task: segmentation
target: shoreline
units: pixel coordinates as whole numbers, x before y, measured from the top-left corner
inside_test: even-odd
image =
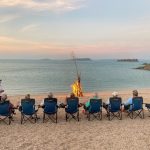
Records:
[[[146,87],[144,88],[120,88],[120,89],[118,88],[120,90],[117,90],[117,88],[107,90],[103,89],[103,90],[87,91],[85,93],[83,89],[83,93],[86,95],[90,93],[91,94],[96,92],[99,93],[111,93],[115,91],[118,92],[125,93],[129,92],[129,93],[136,89],[140,92],[140,91],[145,92],[143,91],[148,92],[148,90],[150,94],[150,87]],[[58,91],[58,92],[53,91],[43,92],[38,92],[40,93],[37,92],[33,93],[27,92],[23,94],[24,93],[20,94],[9,94],[9,93],[6,89],[4,93],[8,94],[10,97],[21,96],[28,94],[32,95],[33,96],[40,96],[44,95],[43,96],[48,94],[50,92],[54,93],[54,95],[59,95],[57,96],[65,95],[67,96],[68,95],[73,91],[67,92],[62,92]]]

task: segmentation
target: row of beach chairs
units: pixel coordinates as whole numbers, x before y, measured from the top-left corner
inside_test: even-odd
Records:
[[[22,109],[20,110],[21,116],[21,124],[23,124],[27,121],[29,121],[32,123],[36,123],[37,119],[38,119],[37,114],[37,110],[35,109],[35,105],[36,104],[31,101],[22,101],[21,104]],[[114,98],[112,97],[108,106],[107,113],[108,120],[111,120],[115,118],[122,120],[122,99],[118,97]],[[55,101],[46,100],[45,102],[44,100],[43,116],[43,123],[49,120],[50,120],[56,123],[58,118],[57,115],[58,109],[57,102]],[[91,99],[90,102],[90,106],[86,114],[89,121],[95,119],[102,120],[102,112],[103,104],[102,99]],[[132,99],[132,103],[130,106],[129,110],[127,110],[127,116],[133,119],[137,117],[144,118],[143,99],[142,97],[137,97]],[[72,99],[67,101],[67,105],[65,109],[65,117],[66,121],[73,119],[79,121],[79,100],[77,99]],[[7,124],[11,124],[12,116],[10,115],[12,115],[9,108],[9,100],[5,102],[0,104],[0,121],[2,121],[6,123]],[[149,104],[145,104],[149,111],[150,106]]]

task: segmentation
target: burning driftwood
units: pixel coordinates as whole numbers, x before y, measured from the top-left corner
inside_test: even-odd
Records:
[[[72,87],[72,92],[76,95],[74,96],[81,97],[83,96],[83,93],[81,83],[81,75],[79,74],[76,60],[74,53],[72,53],[74,63],[75,63],[76,70],[77,76],[77,80],[75,81],[74,82],[71,87]]]
[[[72,85],[72,92],[76,95],[74,96],[81,97],[83,96],[82,88],[80,80],[80,77],[78,77],[78,78]]]

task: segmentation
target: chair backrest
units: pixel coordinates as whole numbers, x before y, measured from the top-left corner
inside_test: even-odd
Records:
[[[35,113],[35,99],[22,99],[21,102],[22,109],[22,113],[26,115],[31,115]]]
[[[50,99],[46,98],[45,100],[44,98],[44,112],[49,114],[56,113],[57,109],[57,99],[56,98],[52,98]]]
[[[90,99],[90,103],[89,112],[92,113],[96,113],[101,111],[102,105],[102,99]]]
[[[67,98],[67,105],[66,112],[71,113],[76,113],[78,110],[79,99],[78,98],[70,99],[72,98]]]
[[[116,112],[120,111],[121,107],[122,101],[121,97],[111,97],[109,100],[110,104],[109,109],[110,112]]]
[[[143,109],[143,98],[141,97],[136,97],[132,99],[132,110],[134,111],[138,110]]]
[[[6,116],[10,114],[10,102],[8,101],[4,101],[6,102],[1,102],[0,105],[0,115],[2,116]]]

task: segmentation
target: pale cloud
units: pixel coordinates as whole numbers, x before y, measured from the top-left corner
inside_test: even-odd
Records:
[[[20,16],[16,14],[8,14],[4,15],[0,15],[0,23],[3,23],[12,21],[18,19]]]
[[[25,8],[32,9],[39,11],[46,11],[44,10],[51,11],[57,11],[55,12],[64,11],[69,11],[78,9],[84,6],[84,2],[87,0],[45,0],[41,1],[37,0],[24,0],[26,1],[22,0],[1,0],[0,3],[0,7],[21,7]]]
[[[38,24],[29,24],[31,25],[24,26],[21,30],[21,32],[29,32],[37,30],[39,26]]]

